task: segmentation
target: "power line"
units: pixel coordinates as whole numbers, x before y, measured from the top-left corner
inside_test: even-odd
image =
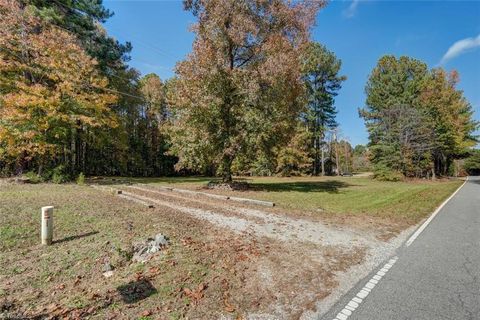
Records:
[[[176,60],[177,58],[172,55],[171,55],[162,49],[161,49],[150,43],[142,39],[141,39],[135,35],[129,34],[131,33],[126,33],[129,37],[134,38],[136,38],[139,43],[142,44],[143,44],[143,46],[151,49],[159,54],[172,59]],[[116,28],[109,27],[112,29],[116,31],[120,31]]]
[[[131,36],[129,37],[137,38],[137,40],[141,43],[143,43],[148,46],[152,49],[157,51],[158,53],[171,58],[176,59],[176,58],[170,55],[152,44],[147,42],[143,40],[138,38],[137,36],[129,34]],[[61,3],[57,0],[55,0],[53,1],[61,5],[74,11],[79,11],[85,14],[88,14],[84,12],[77,8],[74,8],[65,4]]]
[[[143,101],[146,99],[143,97],[138,96],[127,93],[112,89],[99,87],[94,86],[90,85],[91,86],[95,88],[101,89],[107,91],[120,94],[131,97],[141,99]]]
[[[66,9],[69,9],[75,12],[79,12],[84,15],[89,14],[80,9],[72,7],[60,2],[57,0],[52,0],[56,3]],[[145,42],[144,46],[150,47],[154,51],[162,55],[176,60],[176,58],[168,54],[163,52],[151,44]],[[55,24],[48,24],[54,28],[58,28],[67,32],[75,35],[75,31],[59,25]],[[130,78],[120,76],[113,73],[109,73],[108,76],[112,76],[125,81],[130,82],[133,80]],[[89,34],[90,38],[94,41],[100,43],[100,40],[92,35],[94,34]],[[115,69],[115,67],[111,65],[107,64],[107,67]],[[155,65],[145,60],[144,63],[148,63],[150,65]],[[109,47],[108,51],[113,52],[113,50]],[[135,60],[142,61],[140,58]],[[142,42],[142,39],[137,41]],[[96,19],[96,21],[101,22]],[[166,68],[171,69],[172,68]]]
[[[145,100],[144,97],[133,95],[132,94],[116,90],[97,86],[90,84],[85,84],[85,83],[81,85],[84,85],[93,88],[103,90],[109,92],[115,93],[139,99],[143,101]],[[31,69],[36,70],[36,72],[43,75],[44,76],[49,77],[49,73],[37,67],[33,66],[31,66],[27,63],[25,63],[27,67]],[[0,49],[9,51],[12,55],[20,59],[20,57],[10,49],[3,47]]]
[[[78,12],[85,16],[86,15],[88,15],[88,13],[80,9],[69,6],[57,0],[51,0],[54,2],[67,9],[69,9],[75,12]],[[95,19],[95,20],[101,22],[97,19]]]
[[[113,73],[109,73],[108,76],[112,76],[122,80],[127,80],[125,81],[130,82],[133,80],[130,78],[124,77],[117,75]],[[66,28],[58,25],[50,24],[49,26],[63,30],[69,33],[73,33],[73,31]],[[13,51],[10,51],[10,54],[11,53],[21,60],[21,58],[13,53]],[[29,46],[25,47],[28,49],[32,49],[32,47],[27,47]],[[0,48],[1,49],[7,49],[5,48]],[[115,68],[111,66],[110,66],[108,67]],[[110,49],[109,49],[110,51],[112,50]],[[98,39],[93,39],[96,40]]]
[[[69,33],[74,33],[74,31],[58,25],[52,24],[50,25],[54,27],[65,31]],[[109,75],[125,80],[130,81],[131,79],[124,77],[119,76],[112,73],[113,74],[109,74]],[[135,58],[135,60],[141,62],[146,63],[153,66],[156,65],[152,63],[138,58]],[[92,39],[97,42],[101,41],[99,39],[92,36],[91,39]],[[172,68],[162,67],[169,70],[173,69]],[[111,52],[113,52],[113,50],[109,48],[108,50]],[[112,66],[107,64],[110,68],[115,68]],[[174,59],[176,59],[172,57],[173,56],[169,56],[171,57]]]
[[[144,45],[155,51],[159,54],[172,59],[176,60],[176,58],[169,54],[170,53],[165,52],[154,45],[137,37],[137,36],[130,34],[129,33],[129,37],[136,38],[138,42]],[[62,3],[57,0],[52,0],[56,3],[64,7],[65,8],[70,9],[73,11],[78,11],[86,15],[87,13],[77,8],[72,7]],[[115,28],[110,28],[115,30],[119,31]],[[101,22],[99,21],[95,19],[96,21]]]

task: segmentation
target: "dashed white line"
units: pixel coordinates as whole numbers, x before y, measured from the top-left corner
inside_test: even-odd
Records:
[[[468,177],[467,177],[463,184],[448,198],[434,211],[431,215],[416,231],[407,241],[404,246],[410,246],[413,242],[428,225],[435,217],[448,202],[453,198],[466,183],[468,181]]]
[[[398,256],[395,256],[386,263],[365,285],[347,304],[336,316],[333,320],[347,320],[360,305],[369,294],[371,291],[394,265],[398,259]],[[464,183],[448,198],[434,211],[431,215],[416,231],[407,241],[404,246],[410,246],[413,242],[428,225],[448,202],[453,198],[466,183],[468,180],[468,176]]]
[[[350,300],[347,304],[336,316],[333,320],[347,320],[359,306],[368,295],[371,291],[381,279],[389,270],[396,262],[398,259],[397,255],[391,259],[373,276],[357,294],[357,295]]]

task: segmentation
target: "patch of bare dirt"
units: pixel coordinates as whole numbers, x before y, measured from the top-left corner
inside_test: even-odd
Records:
[[[237,232],[252,231],[258,236],[264,236],[284,241],[311,242],[322,245],[336,245],[348,247],[353,245],[360,246],[368,246],[377,245],[378,240],[369,233],[361,233],[351,228],[328,226],[321,222],[295,218],[269,211],[255,209],[244,206],[234,206],[227,202],[195,197],[188,197],[174,192],[135,187],[131,188],[125,187],[140,199],[187,213],[210,222]]]
[[[203,188],[208,189],[214,190],[233,191],[243,191],[248,190],[250,189],[250,185],[246,182],[237,181],[233,181],[229,183],[222,182],[216,181],[211,181]]]

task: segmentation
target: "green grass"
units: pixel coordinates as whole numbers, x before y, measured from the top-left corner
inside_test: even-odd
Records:
[[[51,184],[20,185],[5,184],[0,186],[0,296],[15,301],[15,311],[35,310],[49,305],[53,295],[58,303],[68,309],[87,309],[100,306],[106,297],[110,302],[98,311],[98,318],[103,318],[109,312],[122,312],[127,318],[136,319],[146,310],[162,306],[162,318],[184,318],[200,314],[207,318],[214,318],[224,307],[224,298],[221,293],[224,288],[223,279],[228,279],[232,291],[231,298],[251,296],[236,300],[238,311],[251,308],[249,303],[257,293],[243,283],[255,275],[254,266],[238,258],[239,248],[249,248],[252,238],[234,235],[183,214],[161,207],[150,209],[119,199],[109,193],[74,184],[61,185]],[[398,231],[426,216],[461,184],[460,180],[432,182],[424,181],[390,183],[374,181],[368,178],[272,178],[241,178],[253,185],[249,191],[226,192],[237,196],[274,201],[280,209],[279,214],[302,213],[319,217],[339,217],[347,223],[352,215],[359,217],[356,221],[367,221],[372,217],[388,218],[378,220]],[[145,265],[129,262],[131,243],[155,235],[158,231],[170,237],[171,244],[163,256]],[[135,281],[138,274],[147,274],[156,291],[136,304],[128,304],[119,297],[119,288]],[[39,246],[40,206],[54,205],[54,246]],[[202,188],[213,179],[206,177],[177,178],[133,179],[138,182],[194,189]],[[204,283],[208,284],[206,295],[197,305],[182,293],[183,287],[193,289]],[[102,269],[105,257],[114,265],[114,278],[104,279]],[[264,248],[262,252],[275,262],[279,253],[285,260],[285,250],[271,251]],[[101,300],[91,299],[92,293],[101,293]],[[249,259],[256,259],[255,253],[239,251],[249,255]],[[182,240],[191,237],[192,244],[184,244]],[[366,222],[366,227],[371,229],[377,227]],[[158,268],[158,273],[152,273],[150,267]],[[265,305],[269,305],[269,296],[265,295]],[[409,222],[399,223],[391,218]],[[61,285],[65,285],[65,289],[57,289]],[[286,284],[278,287],[288,288]]]
[[[251,190],[230,192],[214,191],[218,193],[226,193],[242,197],[271,201],[281,208],[297,210],[306,212],[340,216],[355,215],[398,219],[416,223],[430,213],[445,199],[461,185],[461,180],[426,181],[422,180],[399,182],[385,182],[377,181],[367,177],[291,177],[287,178],[273,177],[238,178],[251,184]],[[154,178],[132,179],[132,181],[157,185],[168,185],[182,188],[198,189],[203,187],[213,178],[199,177],[183,178]]]

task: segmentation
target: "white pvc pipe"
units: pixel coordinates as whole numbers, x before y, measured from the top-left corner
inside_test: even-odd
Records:
[[[54,207],[52,206],[41,207],[41,241],[42,245],[50,245],[52,244],[53,234],[53,211]]]

